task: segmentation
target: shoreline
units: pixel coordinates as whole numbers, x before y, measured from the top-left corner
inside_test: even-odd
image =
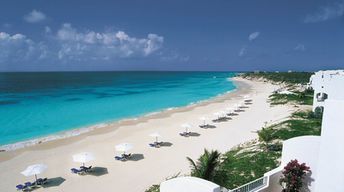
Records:
[[[224,153],[233,147],[258,137],[256,131],[262,128],[266,122],[274,122],[288,117],[294,109],[290,106],[272,106],[266,101],[277,85],[267,83],[247,80],[240,78],[235,78],[240,87],[238,90],[195,105],[174,109],[156,114],[133,121],[122,122],[115,125],[105,127],[77,136],[45,143],[17,150],[0,153],[0,178],[2,178],[2,188],[6,191],[12,191],[17,184],[33,180],[20,174],[28,165],[39,163],[47,164],[48,168],[40,177],[48,177],[51,181],[52,185],[34,191],[84,191],[88,192],[95,191],[107,191],[115,186],[117,191],[143,192],[150,186],[162,182],[167,178],[178,173],[182,175],[189,174],[190,168],[186,156],[196,160],[202,154],[204,149],[215,150]],[[216,123],[211,123],[215,128],[202,129],[197,126],[201,124],[200,116],[212,117],[214,113],[241,102],[246,94],[251,95],[253,102],[241,112],[228,121]],[[80,166],[71,159],[73,155],[81,152],[89,152],[94,154],[95,160],[87,164],[105,171],[98,175],[91,175],[80,176],[70,173],[70,168]],[[134,148],[129,152],[133,154],[133,159],[125,162],[116,161],[114,156],[121,154],[115,150],[115,146],[124,142],[133,144]],[[162,136],[161,139],[168,145],[158,148],[153,148],[148,145],[153,139],[149,135],[157,131]],[[180,127],[184,122],[192,125],[191,131],[198,134],[185,138],[178,134],[185,130]],[[62,181],[57,185],[54,181]]]
[[[77,128],[72,129],[50,134],[45,136],[35,138],[4,145],[0,145],[0,158],[0,162],[4,160],[8,160],[12,157],[4,158],[1,155],[7,152],[14,152],[23,151],[27,149],[34,150],[40,146],[45,144],[49,146],[59,146],[58,143],[60,141],[65,144],[65,142],[68,143],[70,142],[68,141],[63,142],[63,140],[74,140],[72,139],[80,140],[88,136],[99,134],[103,134],[111,131],[115,131],[119,128],[123,126],[133,125],[139,123],[144,122],[150,119],[163,118],[167,117],[174,113],[183,112],[202,106],[215,102],[221,102],[236,94],[237,93],[245,94],[243,90],[251,87],[238,78],[239,77],[234,76],[229,78],[235,86],[234,89],[217,95],[204,100],[196,101],[184,106],[176,107],[165,108],[158,111],[151,112],[133,117],[125,118],[117,120],[111,120],[108,122],[99,123],[89,126]]]

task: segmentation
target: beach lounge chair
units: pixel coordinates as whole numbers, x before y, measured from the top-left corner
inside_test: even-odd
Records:
[[[123,154],[120,156],[115,156],[115,158],[116,160],[125,161],[129,159],[131,159],[129,158],[133,155],[131,153],[129,154]]]
[[[87,167],[83,166],[82,167],[81,165],[80,170],[86,172],[90,172],[92,168],[92,166]]]
[[[35,183],[27,182],[25,182],[25,186],[30,187],[34,186]]]
[[[36,182],[30,183],[32,182],[26,182],[24,183],[25,187],[24,191],[31,190],[36,187],[37,187]]]
[[[82,174],[83,171],[75,168],[71,168],[71,172],[75,174]]]
[[[209,126],[209,124],[202,124],[204,125],[199,125],[200,128],[208,128]]]
[[[149,143],[149,146],[151,147],[155,147],[157,146],[153,143]]]
[[[122,157],[125,157],[123,158],[127,159],[131,158],[132,154],[130,153],[128,154],[123,154]]]
[[[39,180],[38,178],[36,182],[37,184],[38,185],[42,185],[46,184],[48,179],[46,178],[39,178]]]
[[[186,137],[190,136],[190,132],[183,132],[178,134],[181,134],[179,135]]]
[[[119,156],[115,156],[116,161],[117,160],[122,161],[125,159],[123,157]]]
[[[25,185],[20,184],[16,186],[17,191],[18,190],[25,191],[27,189],[26,185]]]
[[[153,142],[155,143],[150,143],[149,146],[152,147],[159,148],[163,142]]]

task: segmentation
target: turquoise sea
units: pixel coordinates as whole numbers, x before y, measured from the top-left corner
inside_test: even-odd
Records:
[[[210,98],[235,89],[235,86],[228,78],[236,74],[225,72],[58,72],[50,73],[0,73],[0,145],[8,144],[31,139],[78,128],[86,127],[101,123],[105,123],[122,119],[135,117],[173,107],[179,107]]]

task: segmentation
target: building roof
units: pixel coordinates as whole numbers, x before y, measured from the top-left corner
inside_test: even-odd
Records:
[[[195,177],[179,177],[172,179],[162,182],[160,186],[160,192],[220,192],[220,186],[216,184],[206,180]]]

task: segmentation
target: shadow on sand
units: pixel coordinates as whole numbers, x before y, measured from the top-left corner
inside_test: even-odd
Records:
[[[168,142],[164,142],[160,144],[160,147],[171,147],[173,144],[174,143]]]
[[[93,167],[91,172],[88,173],[88,175],[97,176],[102,176],[108,174],[108,169],[104,167]]]
[[[43,185],[43,188],[56,187],[61,185],[66,179],[65,179],[61,177],[56,177],[54,178],[50,178],[48,179],[46,184]]]
[[[225,118],[221,118],[219,119],[213,120],[213,122],[220,123],[221,122],[225,122],[232,119],[233,118],[227,117],[223,117]]]
[[[196,132],[190,132],[189,135],[191,137],[198,137],[202,134],[200,134]]]
[[[215,127],[217,126],[208,124],[206,125],[201,125],[198,127],[206,129],[209,128],[217,128]]]
[[[142,154],[132,154],[130,158],[130,159],[127,160],[129,161],[139,161],[144,159],[144,155]]]

